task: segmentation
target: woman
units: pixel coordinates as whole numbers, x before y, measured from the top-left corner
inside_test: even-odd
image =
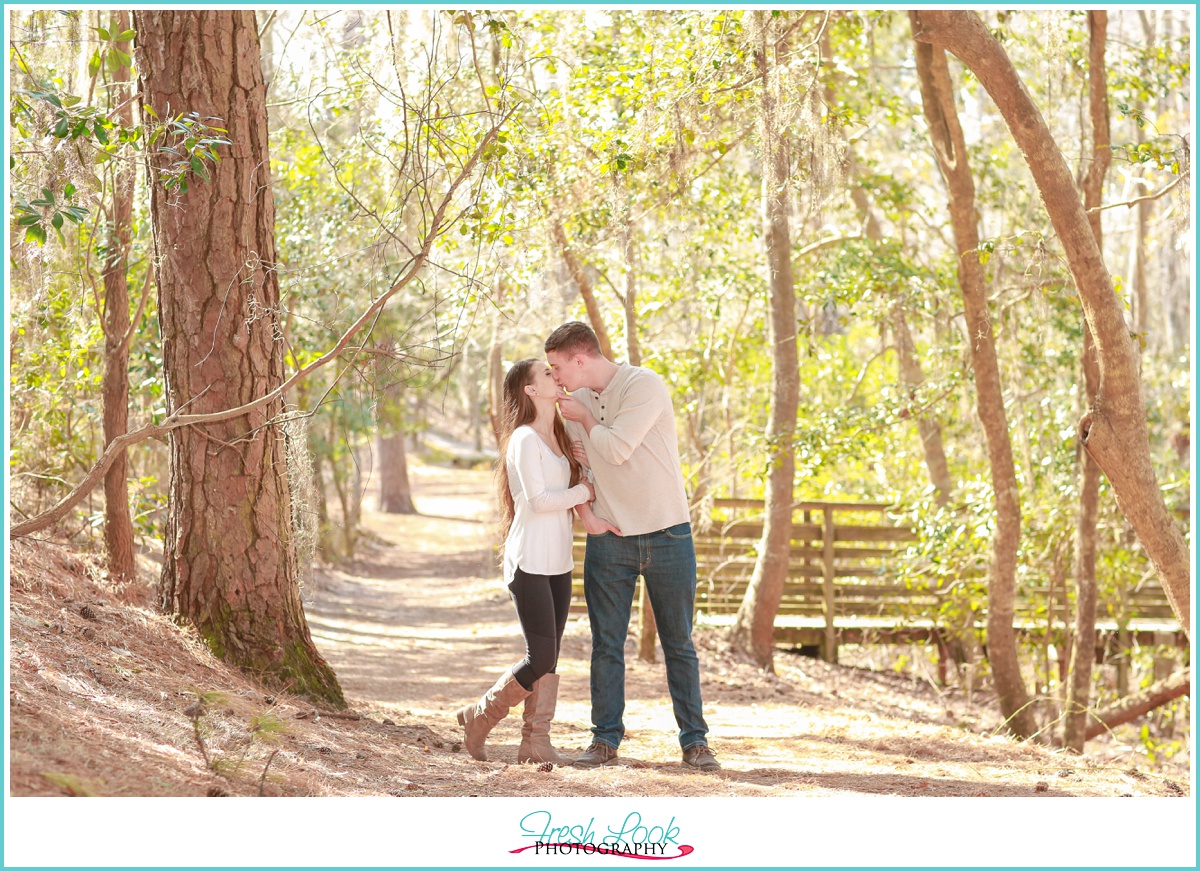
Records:
[[[456,718],[465,731],[465,747],[474,759],[487,760],[484,744],[488,734],[516,703],[525,700],[524,719],[518,761],[566,763],[550,744],[549,732],[556,705],[558,678],[555,670],[571,598],[572,542],[571,509],[594,498],[594,493],[573,453],[556,406],[556,387],[549,366],[538,360],[524,360],[513,365],[504,380],[500,459],[497,470],[504,542],[504,575],[525,639],[525,657],[510,669],[478,701],[459,710]]]

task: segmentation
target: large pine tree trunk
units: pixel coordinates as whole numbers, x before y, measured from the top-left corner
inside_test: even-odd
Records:
[[[242,10],[136,11],[134,15],[143,103],[164,119],[184,110],[219,119],[231,142],[207,185],[196,178],[182,197],[154,184],[151,203],[157,253],[157,281],[168,411],[213,412],[244,405],[283,384],[283,351],[277,343],[279,290],[275,272],[274,209],[269,170],[265,95],[254,12]],[[284,409],[281,399],[224,422],[177,428],[169,436],[170,482],[161,589],[161,606],[193,624],[216,655],[257,675],[269,683],[341,707],[345,704],[336,677],[314,647],[300,600],[284,437],[275,422]],[[153,154],[150,160],[161,168],[165,155]]]
[[[731,639],[734,646],[750,655],[764,670],[773,671],[774,624],[787,576],[791,545],[794,468],[793,443],[799,394],[799,383],[794,284],[791,262],[788,179],[789,155],[779,116],[778,76],[771,76],[785,47],[775,47],[776,34],[769,13],[758,13],[763,36],[758,53],[759,72],[764,82],[760,120],[763,156],[763,223],[769,311],[768,339],[772,356],[772,381],[766,435],[769,468],[765,491],[764,529],[758,556],[745,597],[737,613]]]
[[[1020,500],[998,362],[988,308],[984,271],[976,253],[979,243],[976,222],[975,189],[968,162],[965,140],[958,119],[946,57],[942,49],[917,42],[916,63],[923,104],[938,165],[947,183],[951,221],[958,255],[958,279],[963,298],[976,393],[977,408],[983,430],[991,472],[996,516],[988,568],[988,608],[987,635],[988,657],[999,698],[1000,707],[1011,732],[1026,738],[1038,731],[1030,700],[1021,676],[1014,623],[1017,555],[1021,531]],[[920,30],[914,17],[914,33]]]
[[[130,319],[127,275],[131,238],[135,171],[133,164],[118,160],[114,172],[110,222],[109,252],[104,268],[104,372],[102,385],[103,431],[106,445],[128,431],[129,376],[128,372]],[[131,580],[136,573],[133,534],[127,483],[127,454],[123,451],[113,462],[104,476],[105,508],[104,534],[109,576],[114,582]],[[128,67],[121,67],[113,72],[113,99],[124,124],[132,128],[131,92]],[[121,10],[117,13],[118,27],[122,32],[129,29],[129,13]],[[129,43],[118,43],[117,47],[126,53],[130,51]]]
[[[937,44],[954,53],[975,74],[1001,112],[1027,162],[1067,259],[1097,350],[1101,377],[1096,399],[1079,425],[1080,441],[1112,485],[1119,508],[1130,523],[1158,572],[1177,619],[1190,637],[1190,552],[1177,522],[1166,505],[1151,460],[1145,404],[1142,395],[1137,348],[1130,336],[1123,305],[1116,295],[1065,158],[1002,46],[989,32],[977,14],[927,9],[914,14],[914,34],[919,41]]]
[[[1064,722],[1063,746],[1082,754],[1089,721],[1087,712],[1095,651],[1095,625],[1097,594],[1095,571],[1096,561],[1096,531],[1099,506],[1100,470],[1088,452],[1081,451],[1079,508],[1076,530],[1074,571],[1076,590],[1076,609]],[[1089,109],[1092,131],[1092,160],[1084,179],[1084,203],[1088,213],[1091,229],[1098,247],[1102,250],[1102,223],[1100,207],[1106,173],[1111,162],[1105,52],[1107,29],[1107,11],[1087,12],[1089,28]],[[1094,340],[1085,319],[1084,325],[1083,370],[1088,406],[1094,405],[1099,385],[1099,368]]]

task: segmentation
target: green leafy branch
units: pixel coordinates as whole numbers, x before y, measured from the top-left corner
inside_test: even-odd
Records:
[[[164,188],[186,194],[190,175],[209,183],[212,169],[220,160],[219,147],[231,145],[227,129],[213,125],[221,119],[201,117],[197,112],[183,113],[162,120],[150,106],[145,107],[146,116],[154,121],[143,125],[125,125],[115,110],[105,111],[77,95],[57,91],[52,83],[39,82],[21,58],[21,67],[33,79],[33,87],[13,90],[10,118],[18,133],[30,143],[43,139],[92,147],[94,166],[121,157],[126,150],[138,151],[142,143],[166,159],[155,171]],[[70,180],[60,185],[49,179],[41,182],[40,195],[14,196],[14,224],[25,228],[24,241],[43,246],[51,228],[65,245],[62,229],[66,220],[79,225],[89,215],[89,209],[77,200],[78,185]],[[137,35],[133,30],[118,31],[114,28],[93,28],[105,44],[93,52],[88,67],[93,86],[102,67],[112,72],[133,67],[133,58],[117,44],[126,44]],[[10,157],[10,170],[16,167],[16,157]],[[99,187],[100,181],[91,175],[92,182]]]
[[[18,195],[14,204],[15,222],[18,227],[26,227],[24,241],[31,241],[41,246],[46,242],[46,222],[50,224],[59,236],[60,241],[65,243],[61,230],[65,220],[78,224],[88,215],[88,209],[70,202],[76,191],[75,185],[68,182],[60,193],[61,200],[57,199],[55,193],[48,188],[42,188],[40,197],[29,202]]]
[[[193,173],[206,183],[210,183],[210,175],[205,163],[210,161],[214,167],[220,162],[217,146],[231,145],[227,130],[207,123],[222,120],[211,116],[203,119],[196,111],[171,117],[150,132],[147,145],[150,150],[158,146],[158,154],[173,157],[172,161],[160,170],[159,177],[167,190],[176,190],[182,195],[188,191],[187,176]],[[157,120],[159,115],[147,104],[144,108],[146,113]]]
[[[131,30],[117,31],[118,25],[114,21],[109,28],[99,27],[92,28],[104,42],[102,46],[96,49],[89,60],[88,73],[94,79],[98,74],[102,66],[106,66],[110,73],[115,72],[122,68],[132,68],[133,61],[130,55],[118,47],[117,43],[130,43],[136,36],[136,31]]]

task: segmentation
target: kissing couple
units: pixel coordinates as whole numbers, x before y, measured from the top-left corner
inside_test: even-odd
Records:
[[[662,377],[647,368],[612,362],[602,355],[595,332],[583,322],[568,322],[555,329],[545,341],[546,360],[527,359],[514,364],[505,376],[497,477],[502,518],[504,578],[516,610],[525,644],[525,656],[476,701],[458,710],[456,719],[465,732],[464,746],[473,758],[486,761],[485,741],[492,728],[520,702],[524,702],[519,762],[567,764],[586,769],[615,764],[624,734],[625,682],[624,650],[638,575],[643,576],[661,641],[684,767],[712,772],[721,768],[706,740],[708,728],[703,717],[698,658],[691,638],[696,581],[696,560],[670,393]],[[559,679],[556,669],[571,598],[572,530],[576,514],[587,533],[583,583],[592,639],[590,683],[593,740],[578,758],[566,759],[552,747],[549,734],[556,707]]]

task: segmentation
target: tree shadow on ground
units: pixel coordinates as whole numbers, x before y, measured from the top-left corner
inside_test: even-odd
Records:
[[[867,795],[916,796],[955,796],[1002,797],[1065,796],[1071,793],[1050,788],[1049,782],[1041,781],[1045,788],[1038,789],[1039,780],[1026,783],[981,783],[943,777],[889,773],[837,772],[818,772],[771,767],[744,769],[725,768],[717,772],[706,772],[685,768],[678,764],[649,763],[630,757],[621,757],[621,763],[629,767],[652,769],[662,776],[704,777],[762,787],[811,790],[818,789]]]

